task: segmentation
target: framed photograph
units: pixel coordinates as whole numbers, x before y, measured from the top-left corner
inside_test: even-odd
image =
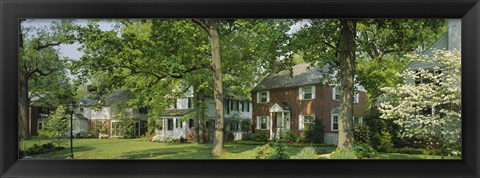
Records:
[[[1,1],[0,6],[1,15],[0,106],[0,177],[105,177],[359,177],[479,177],[478,91],[480,48],[480,4],[478,0],[454,1],[328,1],[316,0],[299,2],[284,0],[260,1],[78,1]]]

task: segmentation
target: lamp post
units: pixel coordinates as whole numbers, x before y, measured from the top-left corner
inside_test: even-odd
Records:
[[[73,111],[74,107],[74,103],[73,102],[69,104],[70,116],[71,116],[70,119],[70,158],[73,159],[74,159],[73,148],[73,119],[74,109]]]

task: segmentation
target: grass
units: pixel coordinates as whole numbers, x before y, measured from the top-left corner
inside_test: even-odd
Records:
[[[212,144],[199,144],[177,143],[164,143],[145,141],[142,139],[74,139],[73,143],[74,147],[74,155],[75,159],[251,159],[254,153],[253,149],[259,145],[247,145],[230,142],[225,143],[225,152],[219,157],[215,157],[210,154],[212,149]],[[39,158],[50,159],[65,159],[69,158],[70,152],[70,143],[68,139],[64,139],[61,143],[65,150],[56,151],[43,154],[33,155],[26,155]],[[430,156],[409,154],[393,153],[380,153],[375,159],[440,159],[440,156]],[[45,144],[54,140],[33,138],[29,140],[20,142],[20,148],[23,150],[30,148],[35,144]],[[291,159],[295,159],[297,155],[303,147],[296,147],[286,146],[286,151]],[[335,148],[331,146],[322,147],[327,153],[334,151]],[[446,159],[458,159],[458,157],[446,157]],[[322,160],[326,157],[320,157]]]

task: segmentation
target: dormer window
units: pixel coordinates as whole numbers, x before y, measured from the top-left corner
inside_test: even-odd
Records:
[[[257,103],[265,103],[269,102],[269,91],[259,91],[261,92],[257,92]]]
[[[310,85],[308,86],[304,86],[299,88],[299,99],[302,100],[308,100],[315,99],[315,87],[314,85]]]

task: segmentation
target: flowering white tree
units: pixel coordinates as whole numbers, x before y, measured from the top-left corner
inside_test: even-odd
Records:
[[[428,144],[436,147],[440,149],[443,157],[445,153],[450,154],[457,155],[461,154],[461,90],[460,86],[461,74],[461,62],[460,51],[456,50],[434,50],[432,55],[425,55],[411,54],[406,56],[411,60],[434,65],[433,69],[405,70],[400,74],[405,80],[404,84],[393,87],[386,87],[381,89],[387,93],[381,102],[379,108],[382,113],[381,119],[394,119],[394,122],[400,125],[402,129],[401,134],[402,138],[418,137],[433,138]]]

